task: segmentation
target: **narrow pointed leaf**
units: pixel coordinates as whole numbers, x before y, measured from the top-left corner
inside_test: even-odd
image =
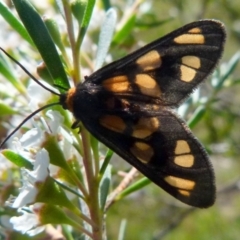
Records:
[[[43,21],[39,15],[30,3],[26,0],[12,0],[20,17],[23,23],[32,39],[40,53],[48,69],[52,76],[53,80],[52,84],[60,86],[64,88],[70,88],[69,83],[61,61],[56,48],[52,39]]]

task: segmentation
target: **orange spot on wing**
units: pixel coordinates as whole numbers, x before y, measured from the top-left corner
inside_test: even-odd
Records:
[[[129,90],[130,82],[129,84],[128,77],[124,75],[122,76],[117,76],[107,79],[103,81],[103,86],[108,90],[114,92],[124,92]]]

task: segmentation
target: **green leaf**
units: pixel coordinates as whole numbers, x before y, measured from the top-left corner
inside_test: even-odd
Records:
[[[4,55],[1,51],[0,54],[0,73],[16,88],[20,93],[24,94],[26,93],[26,89],[23,84],[19,81],[13,73],[14,73],[14,71],[13,69],[6,58],[5,53]]]
[[[91,146],[93,153],[93,154],[95,161],[99,161],[99,144],[98,144],[99,142],[95,137],[91,136],[90,139]]]
[[[199,106],[195,111],[191,118],[188,122],[189,127],[192,128],[200,121],[206,112],[206,106]]]
[[[81,228],[81,225],[78,224],[78,222],[74,221],[72,218],[68,217],[66,213],[63,210],[63,209],[53,204],[45,204],[38,209],[39,220],[41,224],[67,224],[72,226],[76,228],[77,229]]]
[[[99,200],[101,209],[103,210],[104,209],[107,198],[109,191],[111,180],[111,167],[109,164],[107,168],[105,171],[100,183],[100,189],[99,187],[100,193],[100,197],[99,195],[100,199]]]
[[[103,64],[106,58],[107,53],[112,40],[113,35],[115,28],[117,18],[116,11],[112,8],[108,10],[108,11],[106,14],[104,22],[103,22],[100,34],[99,39],[96,57],[95,70],[99,69]]]
[[[69,168],[69,167],[66,161],[63,153],[55,137],[50,135],[49,135],[43,143],[41,147],[46,149],[48,151],[51,164],[58,166],[66,170],[66,172]]]
[[[148,178],[144,177],[142,178],[131,185],[125,189],[117,196],[116,200],[119,200],[134,192],[135,192],[142,188],[151,183],[151,182]]]
[[[222,64],[220,68],[220,71],[215,71],[215,73],[213,76],[212,81],[212,85],[215,89],[220,90],[225,82],[234,71],[236,69],[238,62],[239,64],[240,58],[240,52],[238,52],[233,55],[233,56],[229,61],[227,64]]]
[[[1,111],[0,112],[0,116],[9,115],[11,115],[16,113],[19,112],[15,110],[8,105],[7,105],[4,103],[0,101],[0,107]]]
[[[114,36],[113,41],[114,44],[121,44],[129,35],[132,31],[132,30],[135,25],[136,18],[136,14],[135,13],[131,15],[129,19],[127,19],[127,20],[120,29]]]
[[[112,157],[114,152],[110,149],[108,149],[107,153],[104,160],[100,170],[99,173],[100,177],[103,176],[104,173]]]
[[[84,16],[84,12],[85,12],[87,4],[87,0],[75,0],[71,2],[71,9],[74,16],[78,22],[79,25],[81,26],[82,21]]]
[[[70,86],[65,72],[61,61],[56,48],[52,39],[43,21],[39,15],[30,3],[26,0],[12,0],[20,17],[23,23],[32,39],[40,53],[48,69],[52,76],[53,80],[53,84],[63,87],[58,90],[65,91],[62,89],[68,89]]]
[[[126,231],[127,221],[126,219],[122,219],[119,230],[119,232],[117,240],[124,240],[125,238]]]
[[[78,40],[79,42],[80,47],[81,45],[81,44],[86,33],[89,23],[91,19],[92,14],[95,3],[95,0],[88,0],[86,8],[84,14],[83,19],[81,24],[79,40]]]
[[[78,211],[71,201],[70,201],[66,195],[65,191],[61,188],[59,184],[58,184],[50,177],[48,177],[43,184],[42,184],[36,197],[36,202],[40,202],[57,205],[62,206],[74,211],[78,212]]]
[[[25,167],[26,169],[33,170],[33,166],[32,163],[30,163],[27,159],[16,153],[11,150],[7,150],[7,149],[1,152],[3,155],[4,156],[10,161],[19,167]]]
[[[63,18],[65,18],[64,9],[63,5],[63,1],[61,0],[55,0],[56,5],[58,10],[59,11]]]
[[[26,41],[32,45],[34,45],[32,40],[28,33],[20,21],[14,16],[12,12],[5,4],[2,0],[0,2],[0,12],[1,16],[5,19],[14,30],[19,33],[22,38],[26,40]]]
[[[136,27],[143,29],[141,30],[145,29],[149,30],[151,28],[158,27],[167,23],[173,20],[174,19],[173,17],[169,17],[169,18],[163,20],[157,21],[159,20],[155,20],[151,22],[145,22],[141,20],[142,19],[136,21]]]
[[[61,51],[65,51],[65,48],[63,44],[59,30],[59,28],[55,20],[49,18],[45,18],[44,21],[45,24],[54,42],[58,47]]]
[[[111,5],[110,0],[102,0],[102,5],[103,3],[104,9],[107,11],[110,7],[111,9]]]
[[[41,79],[43,79],[43,80],[51,85],[52,83],[52,76],[49,71],[47,67],[43,61],[42,63],[37,66],[37,72]]]

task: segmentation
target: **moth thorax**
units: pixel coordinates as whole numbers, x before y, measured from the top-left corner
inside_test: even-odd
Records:
[[[63,108],[68,110],[72,112],[73,112],[73,98],[76,91],[76,88],[74,87],[72,88],[70,88],[67,93],[61,95],[60,98],[60,102]]]

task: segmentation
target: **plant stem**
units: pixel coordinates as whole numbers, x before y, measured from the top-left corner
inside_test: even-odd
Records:
[[[96,240],[102,240],[103,230],[103,216],[99,203],[99,183],[98,179],[97,174],[95,175],[93,170],[94,166],[91,151],[90,139],[90,135],[84,127],[81,132],[84,154],[83,159],[83,163],[85,167],[87,181],[89,194],[88,199],[87,197],[86,202],[88,206],[91,218],[94,223],[95,226],[92,226],[93,235],[93,239]]]

